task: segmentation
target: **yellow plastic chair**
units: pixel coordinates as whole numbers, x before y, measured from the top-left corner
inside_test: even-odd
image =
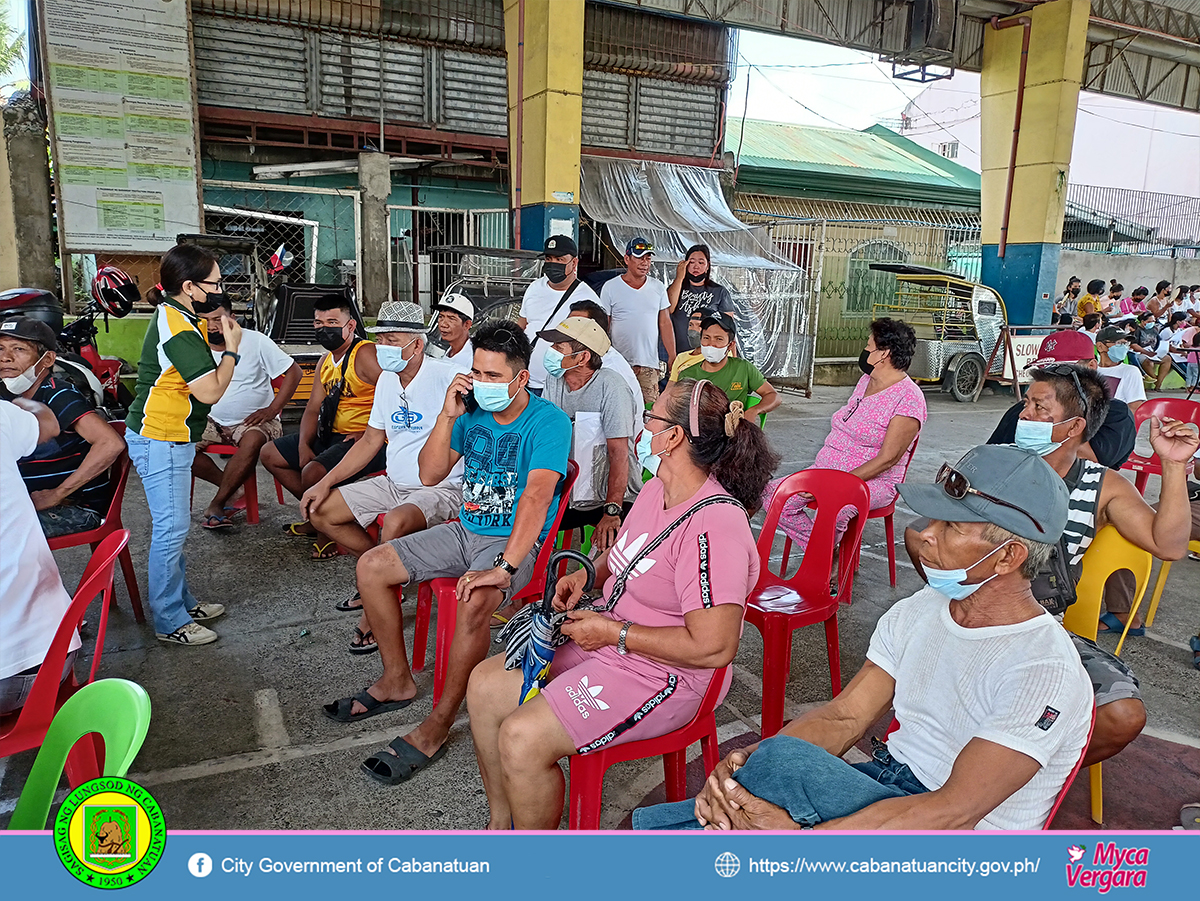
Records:
[[[1152,624],[1172,565],[1171,561],[1162,561],[1144,625],[1149,628]],[[1200,554],[1200,540],[1191,540],[1188,545],[1188,552]]]
[[[1066,629],[1084,638],[1095,641],[1097,634],[1105,583],[1113,573],[1123,570],[1131,570],[1135,579],[1134,604],[1115,652],[1119,656],[1127,633],[1148,587],[1153,558],[1149,552],[1138,548],[1121,536],[1111,524],[1099,531],[1083,557],[1081,578],[1076,588],[1077,600],[1065,613],[1063,623]],[[1103,824],[1103,808],[1101,763],[1089,767],[1092,819],[1097,824]]]

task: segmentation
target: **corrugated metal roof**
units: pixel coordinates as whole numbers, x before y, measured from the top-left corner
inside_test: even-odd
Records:
[[[962,167],[945,160],[953,169],[938,165],[924,158],[918,145],[898,135],[901,145],[881,136],[878,127],[863,132],[820,127],[803,126],[749,119],[745,120],[744,135],[741,120],[731,118],[727,126],[725,149],[737,153],[740,144],[739,166],[823,172],[935,184],[939,183],[979,189],[979,176]]]

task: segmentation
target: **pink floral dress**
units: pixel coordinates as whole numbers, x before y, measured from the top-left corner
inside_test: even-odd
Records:
[[[863,375],[846,404],[832,416],[831,431],[811,468],[851,471],[880,454],[889,423],[896,416],[911,417],[923,425],[928,417],[924,394],[911,378],[905,378],[882,391],[870,396],[864,396],[871,377]],[[896,485],[903,479],[908,461],[907,452],[895,465],[868,481],[871,510],[885,507],[893,501],[897,493]],[[778,527],[802,547],[806,544],[813,522],[812,515],[807,512],[805,499],[793,497],[786,504]],[[838,517],[839,538],[852,517],[851,508],[845,508]],[[764,505],[768,505],[782,479],[769,482],[764,492]]]

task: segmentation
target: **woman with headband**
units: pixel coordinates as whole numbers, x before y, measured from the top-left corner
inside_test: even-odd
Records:
[[[560,632],[571,639],[555,653],[549,682],[537,696],[518,707],[522,684],[522,670],[505,671],[503,653],[482,662],[473,672],[467,692],[472,731],[490,810],[489,829],[556,829],[562,816],[565,784],[558,761],[565,756],[670,733],[693,719],[714,672],[733,661],[740,637],[744,605],[759,576],[759,559],[748,520],[779,460],[757,425],[743,417],[743,408],[708,381],[672,382],[646,414],[637,450],[641,464],[657,475],[644,486],[621,528],[614,546],[595,561],[596,583],[603,585],[603,596],[590,605],[580,603],[585,576],[582,570],[558,581],[554,608],[570,612]]]

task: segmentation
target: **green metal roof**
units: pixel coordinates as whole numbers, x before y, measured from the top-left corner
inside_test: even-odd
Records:
[[[978,209],[980,204],[980,175],[922,147],[885,127],[876,125],[862,131],[803,126],[748,119],[729,118],[724,141],[726,151],[739,152],[738,190],[795,196],[862,201],[947,205]]]

